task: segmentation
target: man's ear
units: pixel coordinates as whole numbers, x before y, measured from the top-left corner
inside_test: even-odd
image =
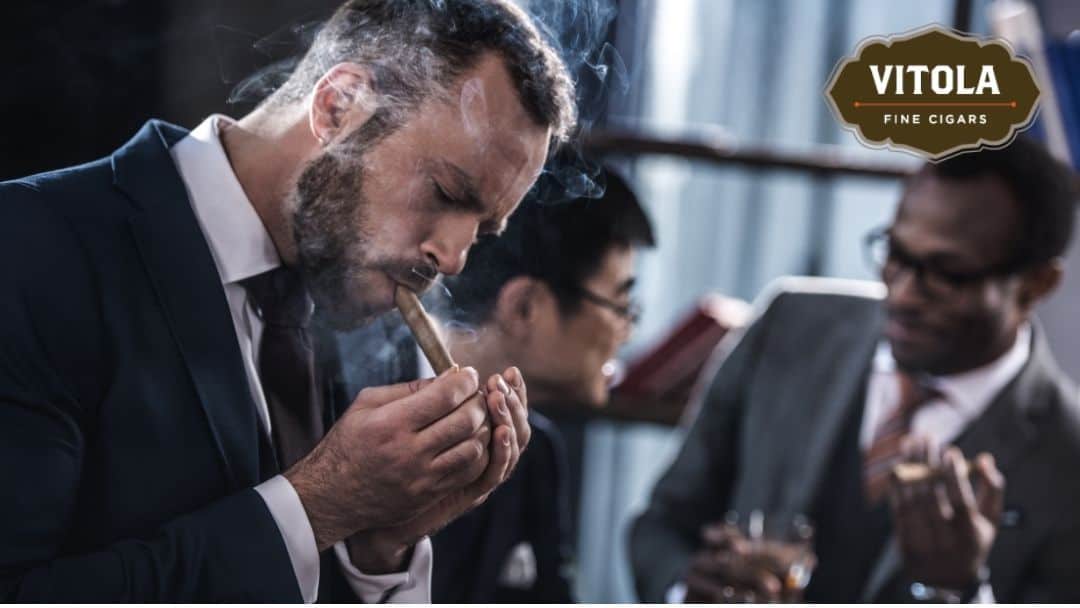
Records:
[[[1063,279],[1064,270],[1062,259],[1056,258],[1025,273],[1020,287],[1019,298],[1021,307],[1027,312],[1056,289]]]
[[[372,71],[364,65],[353,63],[341,63],[334,66],[323,75],[314,87],[309,112],[310,129],[313,136],[321,145],[325,145],[341,134],[351,132],[353,127],[364,123],[373,115],[377,107]]]
[[[554,307],[554,293],[542,282],[528,276],[518,276],[505,283],[499,291],[494,308],[494,319],[498,327],[512,338],[526,338],[536,325],[541,316],[548,314],[548,309]]]

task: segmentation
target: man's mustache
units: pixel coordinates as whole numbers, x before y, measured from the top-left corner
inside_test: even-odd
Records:
[[[428,262],[399,261],[380,265],[383,272],[399,283],[418,293],[426,292],[439,276],[438,268]]]

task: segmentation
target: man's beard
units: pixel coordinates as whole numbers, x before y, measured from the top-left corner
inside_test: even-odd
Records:
[[[429,269],[430,264],[402,259],[376,258],[371,250],[373,228],[370,215],[370,204],[364,193],[365,157],[379,137],[361,128],[343,143],[325,151],[303,169],[294,192],[292,227],[297,250],[298,268],[303,276],[315,305],[316,317],[336,330],[348,330],[359,326],[387,311],[386,305],[363,298],[372,280],[380,274],[415,284],[415,268]]]

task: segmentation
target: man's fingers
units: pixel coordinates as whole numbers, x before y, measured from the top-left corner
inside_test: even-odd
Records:
[[[744,587],[735,575],[737,557],[733,552],[708,550],[699,552],[693,561],[687,577],[688,599],[692,596],[698,601],[705,601],[711,603],[731,603],[744,601],[746,593],[750,591]]]
[[[939,492],[939,482],[933,477],[927,480],[909,484],[914,491],[913,500],[917,514],[917,524],[915,528],[916,542],[925,552],[930,553],[938,551],[942,545],[950,543],[948,522],[942,517],[942,503],[946,500],[943,492]]]
[[[1003,510],[1004,496],[1006,480],[1002,474],[997,468],[993,456],[988,453],[981,453],[975,460],[975,475],[977,480],[975,492],[975,502],[980,513],[997,526],[1000,521]]]
[[[713,550],[719,550],[731,547],[735,539],[741,535],[736,527],[724,522],[715,522],[705,526],[702,531],[702,537],[707,547]]]
[[[504,425],[494,426],[487,467],[481,476],[470,487],[473,501],[496,488],[505,478],[511,458],[512,429]]]
[[[503,377],[517,396],[523,406],[527,407],[528,403],[526,385],[522,374],[516,366],[512,366],[503,372]]]
[[[488,415],[483,401],[484,397],[478,393],[474,393],[470,398],[442,418],[427,426],[419,432],[419,446],[423,453],[432,454],[438,454],[460,443],[473,436],[478,430],[486,425]]]
[[[919,559],[926,554],[925,538],[917,509],[912,505],[909,488],[903,487],[907,485],[898,481],[890,487],[890,502],[898,543],[905,560],[912,559]]]
[[[946,450],[943,460],[943,483],[948,495],[950,502],[958,513],[973,515],[977,507],[974,493],[970,481],[964,468],[965,464],[963,454],[955,447]]]
[[[419,391],[436,380],[432,378],[426,378],[390,385],[366,388],[358,393],[351,407],[368,408],[378,407],[409,396]]]
[[[479,389],[477,371],[469,366],[458,370],[450,370],[424,385],[417,391],[394,402],[396,407],[400,407],[404,416],[406,416],[413,430],[421,430],[446,416],[475,393]]]
[[[925,553],[925,526],[921,525],[918,509],[915,503],[915,491],[911,484],[901,482],[893,473],[891,480],[889,494],[898,540],[904,555],[921,555]]]
[[[739,577],[742,582],[754,592],[755,599],[769,602],[779,600],[783,587],[781,582],[777,575],[764,568],[756,567],[751,567],[747,565],[742,568]]]
[[[443,493],[464,487],[476,481],[488,466],[488,455],[487,451],[490,440],[490,430],[486,427],[482,427],[475,435],[438,455],[432,463],[432,472],[439,477],[439,481],[432,490],[433,493]]]
[[[516,465],[520,454],[520,448],[518,444],[513,420],[506,402],[506,394],[497,390],[488,393],[486,397],[487,404],[493,426],[500,427],[505,427],[508,434],[509,444],[509,450],[508,465],[503,477],[500,481],[505,480]]]
[[[525,385],[517,368],[510,368],[503,373],[503,378],[515,379],[519,382],[519,386],[510,390],[507,394],[507,405],[512,418],[519,450],[524,452],[531,437],[531,429],[528,418],[527,398],[525,392]],[[505,380],[509,384],[511,380]]]
[[[727,603],[735,600],[735,592],[734,588],[697,571],[692,570],[686,575],[687,595],[687,600],[692,602],[711,603]]]

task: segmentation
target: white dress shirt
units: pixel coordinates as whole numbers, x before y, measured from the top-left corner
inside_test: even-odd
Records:
[[[240,281],[276,268],[282,264],[273,242],[235,176],[221,143],[219,125],[231,121],[227,116],[215,115],[208,118],[171,149],[172,158],[184,183],[196,217],[209,246],[226,295],[237,337],[249,386],[265,433],[270,433],[271,421],[259,378],[257,361],[263,325],[248,302],[247,294]],[[300,499],[290,482],[280,474],[257,486],[256,490],[264,500],[282,535],[304,602],[315,602],[319,589],[320,562],[313,531]],[[414,549],[407,571],[383,575],[365,575],[355,568],[349,559],[344,542],[336,543],[334,550],[349,585],[361,600],[368,603],[383,601],[410,603],[429,603],[432,560],[431,540],[425,538]]]
[[[944,396],[928,402],[919,408],[912,419],[910,435],[927,439],[935,446],[944,446],[956,439],[965,428],[982,414],[992,401],[1019,373],[1029,359],[1031,339],[1030,325],[1025,324],[1019,329],[1014,345],[1004,354],[985,366],[956,375],[931,377],[928,383]],[[860,446],[864,451],[869,449],[876,432],[899,402],[899,385],[896,373],[897,365],[887,341],[882,341],[876,349],[867,390],[864,413],[860,434]]]

